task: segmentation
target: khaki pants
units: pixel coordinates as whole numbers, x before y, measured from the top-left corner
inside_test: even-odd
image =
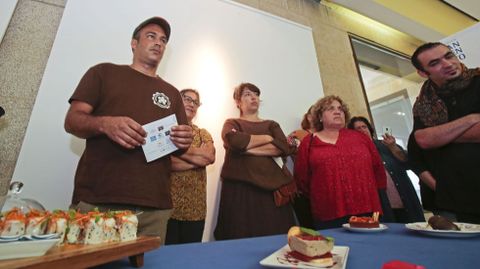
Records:
[[[75,205],[71,205],[70,208],[78,210],[83,213],[94,210],[92,209],[97,208],[100,212],[104,212],[110,210],[129,210],[138,215],[137,216],[139,221],[137,235],[155,236],[159,236],[161,239],[161,244],[164,245],[165,241],[167,225],[169,219],[172,213],[172,209],[168,209],[162,210],[145,207],[129,205],[109,204],[90,204],[82,201]]]

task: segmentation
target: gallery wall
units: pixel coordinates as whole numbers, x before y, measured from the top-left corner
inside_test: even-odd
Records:
[[[62,127],[68,105],[67,101],[81,77],[90,66],[102,62],[129,64],[131,60],[130,35],[138,23],[151,16],[163,16],[172,24],[172,35],[158,72],[160,76],[173,84],[179,89],[189,87],[197,88],[200,92],[203,104],[199,109],[195,123],[209,131],[213,136],[217,150],[215,164],[208,167],[208,214],[204,239],[209,240],[215,224],[220,182],[219,175],[223,160],[224,152],[220,135],[222,124],[226,118],[239,116],[232,99],[233,87],[242,82],[252,82],[262,89],[260,117],[277,120],[287,133],[297,128],[306,109],[323,94],[311,29],[303,26],[230,1],[210,0],[159,1],[149,0],[140,1],[122,0],[68,0],[38,93],[14,173],[13,178],[22,179],[27,187],[22,195],[26,197],[33,197],[41,202],[49,209],[68,207],[73,187],[73,177],[78,160],[84,148],[84,141],[67,134]]]

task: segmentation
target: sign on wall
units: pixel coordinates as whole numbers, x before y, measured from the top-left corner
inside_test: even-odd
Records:
[[[480,52],[478,42],[480,39],[480,23],[478,23],[466,29],[446,38],[442,39],[441,42],[449,46],[450,48],[457,56],[467,67],[474,68],[480,66]]]

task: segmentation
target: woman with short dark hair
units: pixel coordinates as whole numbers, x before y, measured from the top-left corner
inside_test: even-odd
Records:
[[[389,221],[402,223],[419,222],[425,221],[423,210],[415,190],[406,172],[409,169],[408,164],[408,158],[406,153],[396,142],[395,138],[389,134],[383,134],[383,140],[374,139],[374,131],[369,121],[364,117],[358,117],[353,117],[348,124],[348,128],[362,132],[373,141],[384,163],[387,177],[387,184],[386,193],[380,192],[384,211],[392,210],[392,219]]]
[[[287,233],[290,227],[295,224],[293,211],[289,202],[296,190],[293,178],[283,169],[281,158],[291,154],[295,151],[295,147],[288,144],[285,136],[278,123],[272,120],[264,120],[258,116],[260,89],[251,83],[242,83],[235,90],[233,96],[240,113],[240,118],[227,119],[223,126],[222,135],[226,152],[221,174],[222,180],[221,194],[217,224],[214,234],[217,240],[232,239]]]

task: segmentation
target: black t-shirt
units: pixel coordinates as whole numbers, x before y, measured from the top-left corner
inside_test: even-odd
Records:
[[[408,142],[408,160],[410,168],[419,176],[423,172],[427,171],[431,172],[429,166],[428,160],[426,160],[422,149],[418,145],[412,131],[409,137]],[[435,191],[431,189],[421,180],[419,180],[420,191],[422,204],[423,208],[427,210],[433,211],[438,209],[435,203]]]

